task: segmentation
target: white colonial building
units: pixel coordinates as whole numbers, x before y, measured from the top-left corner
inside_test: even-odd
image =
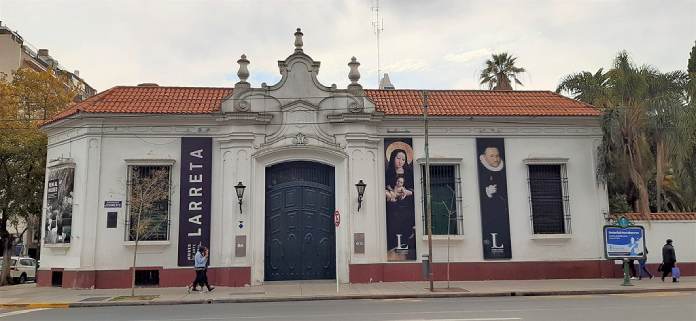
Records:
[[[199,243],[210,248],[210,277],[213,284],[239,286],[274,280],[331,279],[347,282],[421,280],[421,258],[428,253],[423,210],[425,152],[422,90],[371,90],[361,87],[356,58],[348,62],[350,85],[345,89],[323,85],[317,78],[320,65],[302,50],[302,33],[297,29],[294,53],[278,63],[282,79],[276,84],[250,87],[247,57],[240,58],[239,81],[234,88],[161,87],[153,84],[109,89],[67,110],[42,127],[48,135],[47,193],[39,285],[104,288],[129,286],[134,244],[133,223],[137,216],[138,190],[156,173],[164,173],[165,183],[157,185],[165,192],[153,193],[153,206],[142,213],[148,230],[139,237],[136,282],[180,287],[192,280],[191,259]],[[603,258],[602,228],[608,208],[606,189],[597,179],[596,148],[601,141],[600,112],[594,107],[545,91],[428,90],[434,269],[436,279],[446,279],[445,262],[450,262],[451,280],[605,277],[614,275],[612,264]],[[340,225],[334,227],[335,213],[340,213]],[[357,190],[364,183],[364,195]]]

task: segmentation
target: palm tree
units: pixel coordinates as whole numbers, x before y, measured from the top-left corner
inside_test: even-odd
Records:
[[[654,177],[655,187],[654,194],[658,211],[663,209],[662,199],[666,201],[666,208],[674,210],[687,210],[684,192],[693,190],[696,186],[676,175],[689,169],[691,155],[696,154],[696,143],[693,139],[696,117],[687,107],[684,92],[687,80],[686,74],[682,72],[662,73],[650,66],[635,67],[626,52],[621,52],[615,59],[612,68],[605,74],[601,68],[596,73],[582,72],[566,76],[555,91],[569,93],[573,98],[604,108],[603,123],[604,139],[599,151],[600,156],[599,177],[608,180],[610,192],[628,195],[637,195],[636,209],[647,218],[650,208],[650,190],[648,186]]]
[[[610,105],[610,96],[608,84],[609,78],[608,74],[604,72],[603,68],[600,68],[597,72],[593,73],[585,71],[569,75],[564,78],[558,86],[556,90],[557,93],[566,92],[570,94],[573,99],[585,102],[604,109]]]
[[[519,74],[525,72],[524,68],[514,66],[517,58],[505,52],[498,54],[492,54],[491,59],[487,60],[485,64],[486,66],[482,71],[480,77],[481,81],[480,84],[487,84],[490,90],[512,90],[511,79],[516,83],[520,85],[523,85],[516,76]]]

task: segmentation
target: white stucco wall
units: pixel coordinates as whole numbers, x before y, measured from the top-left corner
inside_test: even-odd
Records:
[[[87,185],[81,182],[86,181],[88,174],[88,141],[86,137],[79,137],[75,130],[66,130],[56,134],[54,139],[61,141],[49,147],[47,153],[47,173],[52,168],[67,163],[74,163],[75,170],[74,175],[73,206],[71,235],[71,244],[44,245],[43,240],[45,236],[46,216],[42,214],[42,246],[41,265],[48,267],[57,267],[79,269],[92,259],[89,253],[84,253],[84,244],[92,244],[94,239],[89,236],[97,230],[88,225],[91,219],[86,209],[89,203]],[[46,196],[44,191],[44,205]]]
[[[348,264],[387,262],[384,182],[385,172],[384,137],[412,137],[416,161],[414,167],[416,221],[418,236],[418,261],[427,248],[422,232],[421,173],[417,163],[424,155],[423,125],[417,118],[387,118],[374,111],[375,105],[357,92],[321,86],[316,79],[319,64],[298,52],[279,64],[283,78],[278,84],[260,89],[236,88],[234,96],[222,103],[222,114],[187,116],[160,116],[88,118],[64,121],[46,128],[49,135],[48,159],[67,158],[75,163],[75,205],[73,217],[73,241],[69,247],[49,248],[42,252],[42,268],[57,267],[90,270],[124,270],[130,268],[133,248],[125,239],[127,164],[168,162],[172,164],[171,224],[168,241],[141,242],[137,265],[177,268],[181,137],[198,136],[213,138],[211,250],[212,266],[251,266],[253,284],[264,282],[265,167],[282,162],[306,160],[329,164],[335,168],[335,203],[342,216],[342,223],[336,234],[337,274],[340,282],[348,282]],[[449,242],[450,260],[460,262],[483,262],[475,145],[477,137],[505,137],[505,147],[513,261],[590,260],[602,259],[602,213],[608,209],[605,189],[595,181],[595,149],[602,136],[596,119],[537,118],[530,124],[521,119],[502,124],[491,119],[435,119],[431,122],[430,155],[434,163],[457,162],[461,176],[463,233]],[[566,159],[573,233],[545,237],[532,236],[525,159]],[[447,261],[448,242],[441,236],[434,241],[434,262]],[[247,236],[247,256],[235,257],[235,238],[238,234]],[[353,233],[365,233],[365,254],[353,253]],[[354,184],[362,179],[367,185],[361,209],[357,212],[357,194]],[[247,186],[241,213],[233,186],[241,181]],[[106,229],[106,212],[119,212],[117,229]],[[123,201],[124,208],[104,209],[104,201]],[[66,124],[76,126],[88,124],[89,128],[70,130],[70,137],[63,133]]]
[[[595,181],[593,159],[594,138],[589,136],[545,137],[523,136],[505,137],[509,211],[512,243],[512,261],[561,260],[574,260],[601,259],[602,240],[601,227],[603,223],[602,213],[606,210],[606,205],[601,198],[602,186],[598,186]],[[434,242],[434,262],[446,261],[448,242],[450,261],[471,262],[483,261],[481,226],[477,168],[476,141],[474,137],[442,137],[430,138],[431,156],[436,162],[440,159],[460,159],[459,168],[462,181],[460,187],[462,191],[461,212],[464,228],[463,235],[450,238],[449,243],[443,236],[438,236]],[[563,236],[548,236],[534,235],[531,229],[529,195],[527,179],[527,166],[523,161],[530,158],[567,158],[567,172],[569,189],[571,222],[572,232]],[[420,197],[423,193],[420,183],[422,173],[416,168],[416,209],[418,232],[422,232],[422,202]],[[416,158],[424,158],[423,138],[414,138]],[[419,245],[419,255],[427,253],[427,243],[423,240]]]
[[[633,223],[645,227],[646,241],[646,245],[648,249],[648,263],[660,263],[662,259],[662,248],[667,239],[672,239],[678,262],[696,262],[696,222],[692,221],[654,221],[649,222],[637,221]]]
[[[351,138],[344,152],[315,147],[253,149],[254,136],[246,139],[214,138],[211,248],[214,266],[253,266],[257,278],[263,278],[264,175],[266,167],[276,163],[295,160],[311,160],[333,165],[336,171],[336,206],[343,214],[343,223],[336,236],[340,264],[386,262],[386,229],[384,193],[384,150],[382,138],[368,140]],[[510,135],[505,140],[513,261],[601,259],[603,252],[601,230],[606,203],[601,186],[595,183],[593,155],[596,137],[590,135],[544,136]],[[172,162],[172,186],[170,239],[166,242],[141,242],[138,266],[177,267],[177,256],[180,166],[180,134],[150,134],[127,135],[110,133],[97,137],[86,137],[49,146],[49,160],[60,156],[73,159],[75,163],[75,205],[73,223],[73,242],[65,255],[53,247],[44,253],[46,266],[61,266],[88,269],[128,269],[133,246],[125,240],[127,164],[152,164]],[[450,163],[455,160],[461,175],[463,232],[449,241],[450,261],[467,262],[483,261],[475,147],[476,135],[438,135],[436,130],[430,142],[433,163]],[[547,238],[533,235],[531,229],[526,166],[524,160],[531,158],[567,158],[572,232],[568,235]],[[428,251],[422,232],[421,173],[418,166],[414,166],[417,230],[419,234],[418,257]],[[434,242],[434,258],[436,262],[447,261],[447,239],[438,235]],[[352,233],[366,233],[366,254],[352,254]],[[247,257],[234,257],[234,240],[236,235],[246,235],[248,239]],[[242,215],[239,210],[233,187],[239,180],[248,185]],[[367,187],[361,210],[357,212],[355,182],[362,179]],[[423,138],[415,136],[413,141],[416,164],[424,157]],[[106,215],[108,211],[118,211],[118,226],[114,229],[106,229]],[[118,209],[104,209],[104,201],[122,201],[125,207]],[[445,123],[440,125],[441,131],[453,126]],[[239,221],[243,222],[244,228],[238,228]]]

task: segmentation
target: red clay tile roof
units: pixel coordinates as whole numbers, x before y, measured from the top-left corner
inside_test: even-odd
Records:
[[[499,91],[477,90],[430,90],[429,95],[430,115],[437,116],[600,116],[600,111],[592,106],[549,91]],[[79,112],[96,113],[204,114],[220,111],[222,100],[233,92],[231,88],[179,87],[140,86],[117,86],[72,106],[46,122],[45,125],[75,114]],[[413,116],[422,114],[421,90],[365,90],[366,95],[377,105],[377,110],[389,115]]]
[[[667,212],[663,213],[650,213],[650,219],[655,221],[674,220],[696,220],[696,212]],[[627,213],[623,214],[616,214],[617,218],[623,215],[628,219],[633,221],[644,220],[639,213]]]
[[[429,114],[436,116],[600,116],[600,111],[592,106],[560,95],[550,91],[500,91],[478,90],[431,90],[429,94]],[[420,90],[366,90],[367,96],[377,104],[379,110],[388,115],[422,115],[422,99]]]
[[[70,107],[47,121],[44,125],[81,112],[94,113],[135,113],[164,114],[202,114],[220,111],[222,100],[232,93],[232,88],[181,87],[139,86],[118,86],[102,92]]]

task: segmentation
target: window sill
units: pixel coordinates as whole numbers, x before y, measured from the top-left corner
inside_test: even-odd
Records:
[[[44,243],[43,246],[43,247],[50,248],[54,248],[58,249],[63,248],[70,248],[71,244],[69,243],[64,243],[48,244]]]
[[[141,246],[168,246],[172,243],[169,241],[139,241],[138,244],[139,248]],[[135,246],[135,242],[133,241],[125,241],[121,243],[123,244],[121,245],[128,246]]]
[[[568,240],[572,239],[572,234],[534,234],[530,236],[530,239],[535,240]]]
[[[432,238],[433,241],[447,241],[448,239],[451,241],[461,241],[465,239],[465,235],[451,235],[450,234],[449,239],[447,235],[433,235]],[[425,235],[422,238],[423,241],[427,241],[429,236]]]

